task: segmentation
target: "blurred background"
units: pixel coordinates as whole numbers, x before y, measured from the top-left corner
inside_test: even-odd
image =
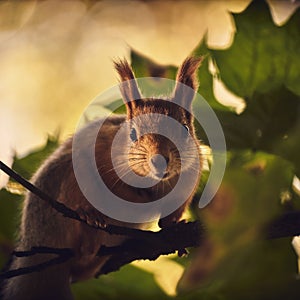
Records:
[[[44,144],[48,134],[60,133],[61,140],[73,133],[82,111],[97,95],[117,83],[117,77],[112,65],[112,59],[119,57],[129,57],[131,47],[159,63],[179,65],[196,46],[207,31],[208,46],[219,48],[225,48],[229,46],[234,36],[235,28],[230,12],[239,12],[245,9],[251,0],[215,1],[113,1],[107,0],[99,1],[61,0],[37,1],[23,1],[5,0],[0,2],[0,138],[1,142],[0,159],[11,164],[14,151],[22,156],[37,146]],[[274,23],[281,25],[286,21],[299,4],[293,1],[270,1],[269,2]],[[222,90],[223,86],[217,86],[216,97],[224,101],[224,92],[227,99],[239,105],[240,100]],[[3,174],[0,174],[0,185],[4,183]]]
[[[154,262],[144,261],[127,265],[119,271],[97,279],[72,285],[77,300],[120,299],[120,296],[131,299],[172,299],[175,295],[179,299],[231,300],[236,299],[298,299],[300,291],[298,276],[297,256],[288,238],[265,241],[261,234],[262,225],[287,210],[300,209],[300,190],[299,186],[300,168],[300,115],[299,52],[300,46],[299,1],[285,0],[252,1],[248,0],[216,1],[162,0],[108,1],[72,0],[25,1],[1,0],[0,6],[0,159],[29,179],[40,163],[60,142],[73,133],[86,106],[100,94],[119,82],[111,60],[123,56],[130,60],[138,76],[151,76],[151,70],[159,67],[172,77],[183,60],[192,53],[206,56],[199,73],[200,91],[215,111],[223,127],[228,149],[227,169],[220,189],[210,205],[200,212],[196,205],[189,216],[202,221],[207,228],[207,235],[199,249],[192,249],[190,257],[164,256]],[[18,222],[23,190],[12,182],[3,190],[7,177],[0,172],[0,265],[4,266],[11,252]],[[300,255],[300,238],[295,238],[293,244]],[[207,175],[204,171],[198,193],[203,189]]]

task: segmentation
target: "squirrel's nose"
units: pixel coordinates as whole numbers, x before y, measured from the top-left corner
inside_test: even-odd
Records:
[[[169,157],[165,157],[165,156],[158,154],[156,154],[152,156],[150,160],[150,165],[152,170],[155,174],[163,176],[166,171],[169,160]]]

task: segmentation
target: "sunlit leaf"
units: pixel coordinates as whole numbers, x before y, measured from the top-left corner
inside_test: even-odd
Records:
[[[48,138],[45,146],[44,146],[39,149],[37,149],[30,153],[26,156],[22,158],[15,157],[14,162],[12,168],[17,172],[27,179],[31,179],[30,178],[38,168],[45,159],[57,148],[58,144],[58,137],[56,137],[48,136]]]
[[[283,26],[279,27],[274,24],[266,1],[253,1],[245,11],[239,14],[233,14],[234,19],[237,31],[235,35],[233,44],[227,50],[210,50],[220,72],[221,79],[231,91],[251,102],[252,95],[256,92],[265,93],[282,85],[284,85],[294,93],[300,95],[299,75],[300,65],[300,58],[299,54],[300,44],[300,13],[299,8]]]
[[[126,299],[170,299],[155,283],[153,275],[130,265],[126,265],[120,271],[101,276],[99,279],[90,280],[86,282],[74,284],[72,288],[75,294],[75,300],[90,300],[107,299],[105,300],[119,299],[120,295]]]

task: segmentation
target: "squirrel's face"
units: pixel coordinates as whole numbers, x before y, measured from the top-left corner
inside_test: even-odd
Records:
[[[193,58],[191,57],[186,59],[179,69],[176,80],[177,82],[172,95],[165,100],[160,99],[144,98],[140,92],[132,70],[126,61],[115,62],[115,66],[121,78],[122,82],[120,88],[127,111],[127,125],[124,134],[126,137],[123,141],[125,141],[128,164],[137,175],[144,176],[150,176],[155,179],[167,180],[178,177],[181,172],[188,171],[195,171],[193,167],[200,160],[199,149],[199,144],[195,136],[193,122],[193,118],[191,112],[192,101],[198,86],[197,80],[195,74],[201,61],[201,58]]]
[[[150,99],[143,99],[136,101],[136,108],[131,114],[131,118],[127,120],[128,128],[126,132],[128,141],[128,164],[135,173],[141,176],[150,176],[155,179],[168,180],[173,177],[177,176],[182,172],[192,169],[199,158],[199,145],[194,132],[193,119],[190,113],[180,106],[170,100]]]

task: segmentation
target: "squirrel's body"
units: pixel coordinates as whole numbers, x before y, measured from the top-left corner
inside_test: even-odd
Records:
[[[143,124],[138,122],[139,116],[155,113],[171,117],[183,125],[189,130],[189,134],[194,137],[194,131],[192,115],[170,100],[144,99],[139,94],[132,71],[126,62],[116,63],[116,68],[120,75],[121,79],[132,83],[121,90],[127,110],[127,115],[112,115],[105,120],[98,135],[94,146],[92,133],[99,122],[93,122],[82,129],[80,133],[84,138],[84,146],[77,154],[81,165],[88,171],[89,160],[85,155],[85,149],[95,146],[95,158],[98,170],[108,188],[116,195],[128,201],[139,203],[144,203],[156,200],[169,193],[175,185],[181,172],[185,172],[199,179],[201,170],[195,170],[194,163],[200,161],[200,154],[199,150],[193,155],[187,151],[186,159],[189,167],[181,170],[181,164],[173,144],[165,137],[153,134],[149,134],[139,137],[139,132]],[[111,235],[101,230],[95,229],[83,223],[63,216],[47,203],[31,193],[27,194],[24,204],[19,241],[16,250],[23,251],[35,246],[58,248],[71,248],[75,254],[74,258],[62,264],[58,264],[41,271],[15,277],[7,280],[4,289],[4,300],[26,300],[49,299],[64,300],[73,299],[70,289],[70,283],[94,277],[97,273],[101,273],[101,267],[109,257],[100,257],[96,255],[101,245],[109,246],[121,244],[124,240],[123,236]],[[83,194],[78,185],[73,168],[72,143],[74,138],[70,138],[57,149],[44,163],[34,176],[32,182],[36,186],[51,197],[63,203],[68,207],[80,213],[88,222],[98,224],[102,222],[122,226],[141,227],[141,224],[122,222],[104,215],[93,207]],[[130,136],[133,149],[128,155],[127,145],[120,144],[118,153],[120,160],[139,161],[130,165],[134,172],[141,176],[153,171],[162,172],[156,161],[151,161],[152,156],[159,153],[166,158],[167,164],[163,179],[153,187],[145,188],[139,188],[131,186],[121,180],[111,157],[112,141],[124,122],[130,122],[134,118],[138,119],[131,126]],[[194,89],[198,88],[194,74],[200,62],[199,59],[188,58],[184,63],[178,73],[176,80]],[[191,190],[187,187],[178,194],[178,198],[184,199],[184,203],[176,211],[160,220],[160,227],[168,226],[179,220],[185,208],[190,202],[195,191],[196,187]],[[22,258],[14,257],[10,270],[38,264],[55,257],[51,254],[41,254]],[[191,102],[194,95],[188,94],[186,101]],[[177,87],[175,94],[182,91]],[[132,129],[136,139],[132,136]],[[138,98],[132,99],[138,94]]]

